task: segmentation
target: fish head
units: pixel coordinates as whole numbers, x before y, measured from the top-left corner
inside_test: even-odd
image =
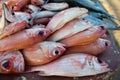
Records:
[[[42,39],[43,40],[48,37],[51,33],[51,30],[50,30],[46,28],[41,28],[38,27],[34,28],[28,29],[27,28],[26,33],[29,37],[32,37],[35,41],[38,40]]]
[[[49,51],[49,56],[52,56],[52,59],[53,57],[56,58],[63,54],[64,50],[65,52],[64,44],[56,42],[51,42],[48,44],[50,44],[48,48],[50,49],[48,49]]]
[[[97,57],[95,56],[90,56],[88,60],[88,63],[91,68],[92,72],[92,74],[95,74],[102,73],[110,71],[109,67],[108,69],[108,64]]]
[[[24,71],[24,60],[22,54],[18,51],[6,51],[8,52],[1,53],[0,56],[0,73],[6,73],[4,74],[11,73],[20,73]]]

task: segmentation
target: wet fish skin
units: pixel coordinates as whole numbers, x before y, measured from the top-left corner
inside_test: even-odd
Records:
[[[105,34],[107,26],[100,25],[102,26],[94,26],[90,28],[89,29],[78,33],[70,37],[63,39],[58,42],[60,42],[67,45],[66,46],[66,47],[77,46],[77,45],[81,45],[81,46],[89,44],[95,41],[99,38],[104,34]]]
[[[62,28],[52,34],[47,40],[54,41],[59,41],[65,38],[67,38],[78,33],[90,28],[91,27],[94,25],[90,22],[86,20],[82,20],[77,18],[73,20],[72,20],[64,25]]]
[[[74,7],[72,8],[70,8],[59,12],[59,13],[54,16],[53,17],[50,21],[46,27],[50,29],[52,32],[52,33],[61,28],[68,22],[74,19],[87,13],[88,11],[88,10],[84,8]]]
[[[105,39],[100,38],[98,39],[94,42],[90,44],[82,46],[75,46],[67,48],[65,53],[67,54],[78,53],[85,53],[95,55],[95,56],[106,50],[110,45],[112,43],[110,41]]]
[[[23,51],[23,55],[27,65],[34,66],[46,64],[54,60],[62,55],[65,50],[64,46],[63,48],[64,44],[56,42],[48,41],[44,41],[39,43],[38,43],[30,47],[24,49]]]
[[[52,32],[48,29],[44,28],[32,28],[24,30],[12,35],[0,40],[0,51],[15,50],[22,49],[34,44],[38,42],[42,41],[48,37],[51,33]]]
[[[37,66],[29,68],[28,69],[26,72],[37,72],[35,71],[39,72],[38,75],[43,76],[58,76],[73,77],[80,77],[93,75],[100,74],[106,72],[107,72],[111,69],[108,68],[108,64],[98,58],[94,56],[83,53],[75,53],[73,54],[65,55],[54,61],[48,64],[40,66]]]

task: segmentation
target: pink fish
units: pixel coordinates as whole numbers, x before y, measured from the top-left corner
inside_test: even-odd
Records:
[[[5,52],[0,52],[0,73],[8,74],[9,73],[22,73],[24,70],[25,65],[23,57],[20,51],[9,51]]]
[[[31,72],[40,71],[39,74],[39,75],[44,76],[59,76],[74,77],[78,77],[85,76],[94,75],[102,73],[107,72],[111,69],[108,68],[108,64],[96,57],[88,54],[80,53],[73,53],[75,54],[71,54],[63,56],[60,58],[50,63],[45,65],[32,67],[27,70],[27,72]]]
[[[90,44],[82,46],[75,46],[67,48],[67,51],[64,53],[68,54],[72,53],[76,53],[80,52],[81,53],[85,53],[94,55],[98,55],[99,54],[105,50],[110,46],[111,42],[109,40],[98,38],[100,39],[98,39],[94,42]]]
[[[86,20],[81,20],[77,18],[73,20],[64,25],[63,27],[51,35],[48,39],[49,40],[54,41],[58,41],[62,39],[67,38],[73,35],[83,31],[87,29],[88,29],[94,25],[90,22]]]
[[[66,38],[62,40],[60,40],[60,42],[66,44],[67,48],[68,47],[74,46],[81,45],[81,46],[89,44],[95,41],[99,38],[104,34],[105,34],[106,30],[106,26],[96,26],[92,27],[88,29],[78,33],[70,37]]]
[[[53,17],[46,27],[50,29],[50,31],[51,29],[53,33],[54,32],[59,29],[63,27],[66,23],[74,19],[87,13],[88,11],[88,10],[84,8],[74,7],[75,8],[70,8],[62,11],[58,13],[54,16]]]
[[[26,63],[27,64],[32,66],[45,64],[50,62],[57,58],[61,55],[62,55],[65,50],[64,46],[63,48],[64,45],[60,43],[56,42],[44,41],[45,42],[41,42],[34,45],[30,47],[23,50],[23,53]]]

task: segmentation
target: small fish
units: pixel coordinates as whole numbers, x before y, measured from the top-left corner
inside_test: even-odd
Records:
[[[53,17],[46,27],[50,29],[50,31],[51,29],[53,33],[54,32],[59,29],[63,27],[66,23],[74,19],[87,13],[88,11],[88,10],[84,8],[74,7],[75,8],[71,8],[61,11],[54,16]]]
[[[69,7],[69,4],[65,2],[61,2],[63,3],[49,3],[42,6],[41,7],[47,10],[55,11],[62,10],[63,10]]]
[[[17,0],[16,4],[13,6],[13,10],[15,11],[19,11],[25,6],[30,3],[30,0]]]
[[[6,24],[7,20],[6,22],[5,10],[3,8],[2,11],[2,16],[0,20],[0,31],[1,31],[5,28]],[[4,4],[2,4],[2,9],[4,6]]]
[[[99,38],[104,34],[105,34],[106,30],[107,27],[105,26],[96,26],[89,28],[89,29],[78,33],[72,36],[59,41],[60,42],[66,44],[66,47],[77,46],[77,45],[81,45],[81,46],[89,44],[95,41]]]
[[[22,73],[24,70],[25,66],[24,59],[21,52],[19,51],[7,51],[5,52],[0,52],[0,73],[8,74],[13,73]]]
[[[14,10],[9,9],[7,5],[4,3],[3,4],[3,8],[5,12],[6,19],[10,22],[15,22],[19,20],[24,20],[28,21],[28,19],[32,18],[31,14],[29,14],[25,12],[19,12],[21,11],[17,12],[12,11]]]
[[[34,12],[38,12],[39,11],[39,7],[35,6],[36,5],[29,4],[27,7]]]
[[[73,20],[64,25],[63,27],[51,35],[47,40],[54,41],[58,41],[62,39],[67,38],[78,33],[90,28],[91,26],[92,28],[93,24],[86,20],[81,20],[77,18]]]
[[[67,54],[74,53],[85,53],[95,55],[97,55],[104,51],[110,46],[111,42],[109,40],[98,38],[100,39],[98,39],[94,42],[90,44],[82,46],[75,46],[67,48],[65,53]]]
[[[37,66],[29,68],[26,72],[33,72],[37,71],[37,72],[39,71],[38,75],[43,76],[58,76],[73,77],[80,77],[94,75],[104,73],[109,71],[110,69],[108,68],[108,64],[96,57],[88,54],[80,53],[74,53],[72,54],[71,54],[63,56],[56,60],[52,62],[45,65]]]
[[[22,49],[30,46],[38,42],[40,42],[47,38],[50,34],[51,32],[49,29],[45,28],[32,28],[24,30],[12,35],[0,40],[0,51],[15,50]]]
[[[27,24],[28,23],[24,20],[20,21],[18,21],[8,24],[10,25],[5,26],[5,27],[0,33],[0,39],[2,39],[10,35],[20,31],[24,29],[25,29],[25,28]]]
[[[51,19],[49,18],[38,18],[40,19],[35,19],[33,20],[33,24],[40,24],[47,25],[48,23]]]
[[[41,42],[34,45],[23,50],[23,55],[27,65],[35,66],[38,65],[42,65],[50,62],[57,58],[61,55],[62,55],[65,50],[65,48],[63,46],[65,45],[57,42],[45,41],[43,42]]]
[[[45,2],[45,0],[31,0],[31,4],[39,6],[43,5]]]

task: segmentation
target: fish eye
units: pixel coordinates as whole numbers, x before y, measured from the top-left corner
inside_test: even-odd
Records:
[[[40,31],[39,34],[39,35],[43,36],[41,35],[44,35],[44,31]]]
[[[102,59],[101,61],[98,57],[97,60],[99,63],[102,63]]]
[[[59,55],[60,53],[60,51],[58,50],[54,50],[53,53],[53,55]]]
[[[1,67],[5,70],[10,70],[11,68],[11,62],[8,60],[6,60],[1,63]]]

